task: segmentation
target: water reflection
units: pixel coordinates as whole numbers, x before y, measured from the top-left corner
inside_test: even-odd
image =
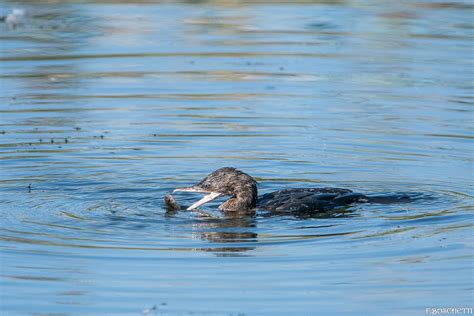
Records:
[[[255,231],[256,225],[255,219],[246,217],[237,218],[235,217],[230,217],[214,220],[202,220],[192,225],[193,230],[195,235],[212,244],[212,247],[206,250],[211,252],[219,256],[235,256],[251,250],[255,250],[257,246],[251,246],[252,243],[256,243],[258,240],[258,235]]]

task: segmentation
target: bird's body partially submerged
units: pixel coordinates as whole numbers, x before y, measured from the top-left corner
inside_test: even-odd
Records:
[[[247,212],[251,210],[260,209],[276,212],[299,212],[326,211],[341,206],[345,206],[355,202],[367,202],[367,198],[364,194],[355,193],[350,190],[335,188],[307,188],[287,189],[265,194],[259,198],[257,194],[257,182],[251,176],[234,168],[226,167],[217,170],[208,175],[200,183],[188,188],[179,188],[173,191],[177,191],[206,193],[207,195],[203,198],[186,209],[192,210],[222,195],[231,196],[228,200],[219,206],[219,209],[225,212]],[[174,201],[169,195],[165,199],[168,208],[175,208]]]
[[[364,195],[359,193],[355,193],[348,189],[330,188],[297,188],[293,189],[286,189],[266,194],[258,199],[258,208],[271,211],[284,212],[294,212],[298,213],[303,212],[309,212],[317,210],[322,211],[330,210],[334,208],[347,205],[358,202],[367,202],[367,197]]]

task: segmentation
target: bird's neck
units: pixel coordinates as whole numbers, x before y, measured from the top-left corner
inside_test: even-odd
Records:
[[[246,211],[254,209],[256,207],[257,197],[257,190],[256,185],[251,185],[239,189],[234,196],[219,206],[219,209],[223,211]]]

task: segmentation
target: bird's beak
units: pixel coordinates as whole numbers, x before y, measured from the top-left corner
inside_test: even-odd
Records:
[[[209,193],[208,194],[198,201],[191,205],[191,206],[186,209],[189,210],[193,210],[202,205],[213,200],[222,194],[220,193],[211,191],[207,191],[202,189],[196,188],[190,187],[192,188],[178,188],[173,191],[173,193],[178,191],[185,192],[186,192],[207,193]]]

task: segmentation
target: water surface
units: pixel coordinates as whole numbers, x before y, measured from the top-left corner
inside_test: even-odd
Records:
[[[473,111],[473,39],[472,4],[468,2],[415,1],[380,5],[377,1],[337,1],[288,3],[194,2],[123,4],[119,1],[41,4],[26,1],[1,3],[0,11],[5,17],[15,8],[26,10],[18,24],[0,23],[0,161],[0,248],[0,309],[7,315],[306,315],[320,314],[423,315],[429,307],[473,307]],[[174,188],[193,184],[217,167],[238,167],[258,179],[260,194],[287,187],[339,186],[363,193],[414,192],[423,196],[414,203],[388,205],[366,204],[354,206],[326,216],[299,218],[293,216],[230,218],[215,210],[221,199],[203,208],[214,216],[210,219],[193,212],[165,213],[162,197]],[[189,205],[200,196],[181,194],[176,198]]]

